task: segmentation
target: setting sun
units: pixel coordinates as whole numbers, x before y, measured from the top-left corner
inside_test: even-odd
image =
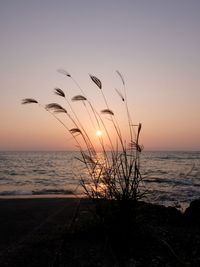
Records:
[[[97,130],[96,132],[96,136],[101,137],[102,135],[102,131],[101,130]]]

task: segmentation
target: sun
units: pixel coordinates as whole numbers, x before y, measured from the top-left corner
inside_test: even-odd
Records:
[[[101,137],[102,135],[102,131],[101,130],[97,130],[96,133],[96,134],[97,137]]]

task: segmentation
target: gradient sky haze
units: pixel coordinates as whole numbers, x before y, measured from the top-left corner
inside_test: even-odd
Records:
[[[141,140],[146,150],[200,150],[200,4],[200,0],[100,0],[33,0],[0,0],[0,33],[1,37],[0,52],[0,150],[62,150],[73,149],[73,143],[66,134],[64,129],[47,113],[35,105],[24,106],[20,104],[22,98],[31,97],[37,99],[43,104],[54,102],[62,103],[61,99],[53,94],[53,88],[59,87],[66,91],[70,96],[80,93],[74,84],[56,71],[60,68],[66,69],[82,86],[93,102],[98,102],[97,107],[101,109],[105,108],[101,102],[98,90],[90,79],[88,73],[95,75],[102,81],[104,91],[109,100],[110,107],[119,114],[119,121],[123,124],[122,108],[119,97],[115,93],[114,88],[120,88],[120,81],[114,70],[120,70],[126,81],[128,99],[133,119],[135,123],[141,122],[143,126]]]

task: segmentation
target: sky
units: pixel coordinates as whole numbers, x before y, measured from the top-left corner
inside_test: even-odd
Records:
[[[105,104],[99,90],[91,80],[88,74],[94,75],[102,81],[103,91],[108,101],[110,108],[117,114],[119,123],[122,129],[126,128],[124,107],[114,89],[121,88],[120,78],[115,74],[118,69],[123,75],[126,83],[127,97],[131,115],[134,124],[142,123],[141,142],[147,150],[200,150],[200,55],[199,51],[200,43],[200,0],[194,0],[83,0],[0,0],[0,111],[0,150],[70,150],[74,148],[74,142],[59,123],[43,109],[36,105],[21,105],[21,99],[29,97],[35,98],[43,105],[54,102],[65,105],[64,100],[53,94],[53,89],[57,87],[62,88],[67,94],[69,98],[80,93],[77,87],[72,80],[57,72],[58,69],[66,69],[81,86],[86,94],[98,110],[105,109]],[[73,103],[84,125],[89,125],[87,115],[79,103]],[[92,126],[90,131],[93,136]]]

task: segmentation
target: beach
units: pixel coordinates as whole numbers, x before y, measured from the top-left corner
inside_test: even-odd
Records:
[[[197,214],[189,212],[182,213],[175,208],[139,202],[136,206],[132,205],[127,208],[119,208],[117,205],[111,206],[107,204],[94,206],[89,199],[71,198],[36,198],[34,199],[0,199],[0,267],[6,267],[41,266],[45,267],[68,266],[72,267],[79,266],[92,267],[127,266],[199,266],[200,235],[199,218]]]
[[[70,225],[80,199],[70,198],[64,199],[56,198],[52,199],[48,198],[44,199],[40,198],[38,199],[0,199],[0,266],[51,266],[55,259],[56,253],[63,239],[63,233]]]

